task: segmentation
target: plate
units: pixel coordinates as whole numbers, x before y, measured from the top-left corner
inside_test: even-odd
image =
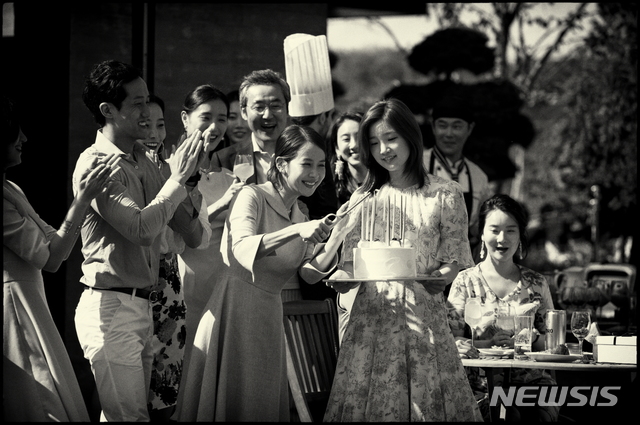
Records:
[[[515,349],[480,349],[479,347],[478,351],[483,354],[485,355],[494,356],[502,356],[509,355],[513,354],[514,350]]]
[[[366,282],[389,281],[418,281],[422,282],[433,281],[444,281],[444,279],[440,277],[434,277],[426,275],[418,275],[415,277],[405,277],[383,278],[344,278],[332,279],[330,278],[322,280],[325,282]]]
[[[541,352],[525,352],[524,354],[528,357],[536,361],[547,362],[561,362],[566,363],[575,361],[580,359],[582,357],[579,355],[569,355],[553,354]]]

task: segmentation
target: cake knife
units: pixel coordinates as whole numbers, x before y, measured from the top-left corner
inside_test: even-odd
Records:
[[[371,192],[367,192],[367,193],[351,206],[347,210],[342,212],[338,214],[331,213],[325,216],[325,223],[326,223],[332,226],[336,224],[341,219],[346,216],[351,212],[361,203],[371,195]]]

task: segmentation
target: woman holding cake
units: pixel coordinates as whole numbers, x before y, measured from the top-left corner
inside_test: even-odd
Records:
[[[514,348],[513,330],[501,326],[501,316],[527,315],[534,317],[532,350],[537,351],[545,350],[545,340],[540,335],[546,333],[544,318],[547,311],[554,308],[549,286],[544,276],[514,262],[514,255],[523,260],[527,252],[527,214],[521,204],[507,195],[497,194],[485,201],[479,211],[479,229],[481,237],[480,263],[461,272],[454,280],[448,298],[450,327],[455,336],[464,336],[464,309],[467,298],[476,297],[480,299],[484,312],[495,312],[484,316],[474,333],[474,347],[489,348],[495,346]],[[559,413],[559,406],[507,407],[506,421],[519,420],[523,418],[536,418],[535,421],[556,421]],[[517,369],[511,370],[511,383],[515,385],[557,385],[544,369]],[[477,368],[468,368],[468,376],[473,389],[486,393],[486,379],[479,376]],[[487,406],[483,406],[483,411],[488,411],[488,401],[484,399]]]
[[[335,376],[324,421],[483,421],[475,401],[448,325],[442,283],[422,283],[416,280],[382,280],[329,284],[341,294],[360,285],[342,343]],[[338,271],[331,278],[353,278],[353,249],[366,239],[368,243],[385,240],[387,244],[415,248],[417,274],[441,277],[449,284],[455,277],[459,269],[473,266],[467,235],[467,218],[463,195],[458,184],[427,174],[422,163],[423,144],[420,129],[411,111],[397,98],[378,102],[371,107],[363,118],[358,135],[361,157],[369,172],[363,184],[353,195],[347,206],[368,195],[373,202],[364,202],[336,225],[327,244],[344,243]],[[366,222],[376,224],[367,229],[362,226],[364,215],[371,217]]]

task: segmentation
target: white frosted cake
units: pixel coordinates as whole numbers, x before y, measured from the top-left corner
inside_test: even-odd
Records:
[[[417,277],[416,260],[415,248],[408,248],[392,246],[381,246],[383,247],[357,248],[353,248],[353,256],[354,278],[370,279],[371,278],[380,278],[385,279],[394,278]]]

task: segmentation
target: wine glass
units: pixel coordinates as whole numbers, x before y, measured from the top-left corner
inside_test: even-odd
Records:
[[[253,159],[252,154],[238,154],[235,159],[233,171],[236,176],[244,183],[250,177],[254,174]]]
[[[583,346],[583,342],[585,338],[589,333],[591,321],[589,311],[585,310],[577,310],[573,312],[571,319],[571,329],[574,336],[578,339],[579,343],[580,354],[584,361]]]
[[[467,299],[465,305],[464,316],[465,322],[469,325],[471,329],[472,339],[472,347],[474,344],[474,329],[480,324],[482,316],[482,309],[481,304],[479,298],[471,297]]]

